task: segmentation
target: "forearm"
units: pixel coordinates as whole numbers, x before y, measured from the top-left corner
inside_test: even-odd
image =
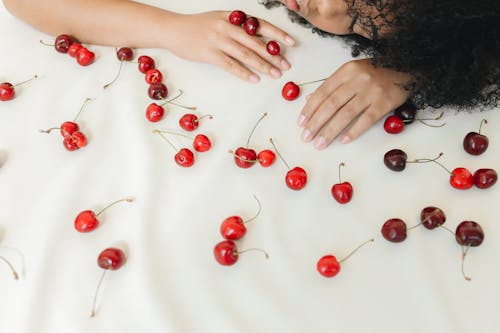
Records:
[[[137,47],[160,47],[169,48],[171,41],[165,31],[176,31],[173,27],[177,14],[158,8],[127,0],[3,0],[6,7],[11,13],[41,31],[54,35],[63,34],[63,33],[72,35],[82,42],[105,45]]]

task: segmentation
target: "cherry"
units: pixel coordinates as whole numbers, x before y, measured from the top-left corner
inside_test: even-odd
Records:
[[[384,158],[384,163],[387,167],[388,168],[393,171],[399,172],[403,171],[406,167],[407,158],[408,158],[406,153],[403,150],[399,149],[392,149],[385,153]]]
[[[79,125],[76,123],[72,121],[67,121],[63,123],[60,128],[61,135],[64,137],[70,136],[75,132],[79,130]]]
[[[125,264],[126,258],[125,253],[121,249],[115,248],[107,248],[99,254],[97,262],[98,262],[98,266],[104,270],[100,278],[94,295],[93,304],[91,312],[90,317],[94,317],[96,313],[96,306],[97,296],[101,286],[104,278],[107,271],[112,270],[116,270],[120,268]]]
[[[420,220],[423,226],[428,229],[431,230],[444,224],[446,220],[446,217],[443,211],[439,208],[431,206],[429,206],[422,209],[420,216]]]
[[[473,175],[474,183],[475,186],[481,189],[484,189],[492,187],[497,181],[498,177],[497,178],[497,173],[495,170],[491,169],[487,169],[483,168],[484,169],[479,169],[475,171]]]
[[[483,119],[480,124],[479,131],[477,132],[469,132],[464,138],[463,143],[463,147],[466,152],[472,155],[479,155],[483,153],[487,150],[489,144],[489,140],[487,136],[481,134],[482,125],[487,123],[487,119]]]
[[[127,47],[122,47],[116,51],[117,58],[122,62],[125,61],[131,61],[133,58],[133,51],[131,48]]]
[[[83,47],[78,50],[76,58],[79,65],[83,66],[87,66],[91,64],[93,62],[95,58],[95,54],[91,51],[84,47]]]
[[[81,132],[80,131],[76,131],[72,133],[71,137],[72,139],[75,143],[78,148],[81,148],[87,145],[87,139],[85,135]]]
[[[168,94],[168,90],[166,86],[162,83],[154,83],[149,86],[148,90],[148,94],[151,99],[160,100],[166,98]]]
[[[239,10],[235,10],[230,13],[229,18],[228,18],[230,23],[237,26],[241,26],[245,21],[246,19],[246,15],[243,11]]]
[[[342,182],[341,179],[340,171],[341,167],[345,165],[343,162],[339,164],[338,172],[339,174],[339,183],[334,184],[331,189],[331,192],[334,199],[341,204],[343,204],[347,203],[351,200],[353,193],[353,188],[350,182]]]
[[[247,34],[252,36],[256,35],[258,27],[259,27],[259,22],[257,18],[253,17],[249,17],[244,21],[243,25],[244,29],[245,30]]]
[[[329,278],[336,276],[340,272],[341,266],[340,264],[347,260],[349,258],[362,247],[368,243],[374,241],[374,239],[370,239],[360,245],[344,258],[338,261],[334,255],[326,255],[319,259],[317,263],[317,271],[322,275]]]
[[[392,134],[397,134],[403,131],[405,126],[403,120],[397,116],[393,115],[391,115],[386,118],[384,122],[384,128],[387,133]]]
[[[278,155],[289,171],[287,173],[285,177],[285,182],[288,187],[293,190],[300,190],[306,186],[307,182],[307,173],[303,168],[299,167],[294,167],[292,170],[284,159],[276,147],[272,139],[269,139],[271,143]]]
[[[467,281],[472,279],[466,275],[464,271],[464,263],[466,255],[470,247],[476,247],[482,244],[484,237],[484,233],[482,227],[477,223],[473,221],[462,221],[457,227],[455,233],[455,238],[458,244],[462,246],[462,274]]]
[[[73,43],[73,38],[66,34],[63,34],[56,37],[54,47],[58,52],[63,53],[67,53],[69,48]]]
[[[189,167],[193,165],[195,161],[194,155],[192,151],[186,148],[178,149],[176,147],[163,133],[171,133],[167,131],[163,131],[155,130],[152,132],[155,133],[161,136],[173,149],[177,151],[177,152],[174,157],[175,162],[179,165],[183,167]]]
[[[271,166],[274,162],[276,158],[276,155],[273,151],[269,150],[264,150],[260,152],[259,152],[257,156],[257,159],[259,163],[262,167],[267,167]]]
[[[229,151],[230,153],[234,155],[234,160],[235,164],[241,168],[248,168],[252,166],[256,163],[257,159],[257,153],[252,149],[248,148],[251,138],[254,132],[258,125],[262,120],[262,119],[268,115],[265,112],[258,120],[252,129],[248,137],[245,147],[241,147],[237,148],[235,152]]]
[[[192,114],[185,114],[179,119],[179,123],[180,127],[187,131],[193,131],[199,126],[199,122],[202,118],[207,117],[210,119],[214,118],[210,115],[205,115],[199,118],[196,115]]]
[[[400,106],[394,111],[394,115],[400,118],[404,123],[405,124],[409,124],[413,123],[416,117],[416,111],[417,113],[415,106],[410,102],[405,102],[404,104]]]
[[[151,57],[143,55],[138,58],[138,67],[139,71],[145,74],[148,70],[156,68],[155,67],[155,62]]]
[[[76,58],[79,50],[83,47],[82,44],[78,43],[73,43],[68,49],[68,53],[71,57]]]
[[[161,83],[163,79],[163,77],[162,72],[155,68],[151,69],[149,69],[145,74],[145,81],[149,84],[157,83]]]
[[[161,120],[164,116],[165,111],[163,107],[155,103],[152,103],[147,107],[146,112],[146,118],[151,122],[157,122]]]
[[[8,82],[1,83],[0,86],[0,101],[6,101],[11,100],[14,98],[15,94],[15,87],[18,86],[22,85],[39,77],[36,74],[35,76],[29,79],[19,83],[15,84],[14,85]]]
[[[196,151],[201,152],[205,152],[211,149],[211,142],[209,138],[205,135],[201,134],[197,134],[199,135],[196,135],[193,141],[193,147]]]
[[[391,242],[395,242],[395,243],[404,241],[407,237],[407,230],[406,223],[402,220],[398,218],[391,218],[384,223],[381,229],[382,234],[385,239]]]
[[[239,216],[231,216],[225,219],[222,223],[220,227],[220,232],[223,238],[230,240],[237,240],[242,238],[246,233],[247,229],[245,223],[251,222],[257,218],[261,211],[261,206],[260,202],[254,194],[254,197],[258,204],[258,210],[256,214],[251,218],[245,221]]]
[[[76,143],[71,136],[68,136],[63,139],[63,144],[66,149],[66,150],[71,151],[77,150],[79,148]]]
[[[279,44],[275,41],[274,40],[272,41],[267,42],[266,47],[267,52],[272,55],[278,55],[280,52],[280,48]]]
[[[124,201],[131,202],[135,199],[132,198],[125,198],[113,202],[102,209],[97,213],[91,210],[85,210],[79,213],[75,219],[74,224],[75,229],[80,232],[84,233],[93,231],[98,227],[100,223],[97,217],[101,214],[106,210],[116,204]]]
[[[267,260],[269,258],[268,254],[264,251],[260,249],[253,248],[242,251],[238,251],[235,243],[231,240],[225,240],[216,244],[213,251],[216,261],[220,264],[226,266],[233,265],[239,259],[239,254],[252,250],[256,250],[262,252],[265,256]]]
[[[299,96],[300,92],[300,87],[304,85],[320,82],[324,81],[326,79],[322,79],[320,80],[312,81],[304,83],[298,84],[292,81],[286,82],[282,89],[282,97],[286,100],[290,101],[294,100]]]
[[[471,188],[474,184],[474,178],[470,171],[465,168],[461,167],[458,167],[451,171],[450,175],[450,179],[449,181],[452,187],[463,190]]]

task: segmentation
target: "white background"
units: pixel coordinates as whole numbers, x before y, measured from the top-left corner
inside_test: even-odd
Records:
[[[134,64],[126,64],[119,80],[105,92],[101,88],[116,72],[118,64],[113,47],[88,46],[96,53],[96,63],[82,68],[71,58],[39,44],[39,39],[54,40],[13,17],[0,5],[1,56],[0,81],[19,82],[37,73],[41,79],[18,88],[15,100],[0,103],[0,150],[6,161],[0,169],[0,245],[18,248],[25,257],[24,266],[17,252],[0,247],[0,253],[24,271],[20,281],[13,280],[6,266],[0,264],[0,332],[32,333],[83,332],[402,332],[498,332],[500,296],[500,225],[498,219],[499,185],[487,190],[456,191],[448,183],[448,175],[435,164],[409,165],[403,173],[393,173],[382,164],[383,153],[395,147],[405,150],[411,159],[445,154],[440,161],[451,169],[462,165],[473,171],[482,167],[500,169],[499,110],[458,114],[447,109],[444,128],[430,128],[416,122],[394,137],[384,132],[381,121],[358,140],[348,145],[335,144],[320,152],[300,141],[296,119],[312,86],[305,88],[300,98],[292,103],[281,99],[281,87],[288,80],[303,82],[326,77],[350,58],[350,51],[339,40],[323,39],[290,22],[282,8],[269,11],[253,1],[149,1],[175,11],[192,12],[219,9],[241,9],[282,27],[298,40],[298,46],[283,51],[294,67],[279,80],[264,79],[257,85],[247,84],[210,65],[187,62],[159,49],[136,50],[154,57],[171,93],[183,89],[182,103],[198,106],[198,114],[212,113],[215,119],[202,121],[199,131],[213,138],[213,150],[199,155],[193,168],[182,169],[173,162],[174,151],[151,131],[155,129],[178,129],[177,121],[185,111],[172,107],[161,124],[148,123],[143,115],[149,101],[146,83]],[[399,217],[411,225],[418,223],[420,210],[429,204],[443,208],[447,216],[446,226],[454,230],[460,221],[473,220],[483,225],[485,243],[469,251],[465,267],[473,281],[465,282],[460,271],[460,247],[447,231],[416,228],[401,245],[389,243],[380,236],[380,227],[388,218]],[[250,145],[258,151],[270,147],[268,140],[271,136],[290,164],[304,167],[310,176],[306,188],[299,192],[289,190],[284,184],[285,166],[279,161],[270,168],[236,168],[228,151],[244,145],[254,123],[265,111],[269,114],[256,131]],[[248,226],[248,233],[238,244],[240,249],[259,247],[271,254],[268,261],[258,252],[243,254],[234,266],[223,267],[214,262],[212,247],[221,240],[219,225],[228,216],[252,217],[256,210],[253,193],[262,201],[262,214]],[[75,152],[65,151],[60,134],[43,135],[37,131],[72,119],[86,97],[94,98],[78,121],[89,138],[89,146]],[[120,270],[107,274],[98,303],[97,317],[89,318],[92,296],[101,272],[96,263],[98,252],[111,245],[122,245],[128,252],[128,261]],[[81,234],[75,231],[72,223],[79,210],[98,209],[123,196],[135,196],[135,203],[117,205],[102,215],[103,224],[93,233]],[[372,237],[376,239],[343,264],[339,275],[329,280],[316,273],[317,259],[330,252],[341,259],[360,243]],[[469,156],[462,148],[463,135],[477,129],[482,118],[489,119],[483,131],[490,139],[490,149],[480,157]],[[337,164],[344,161],[343,178],[354,184],[354,200],[345,206],[334,202],[329,189],[338,181]],[[176,145],[188,145],[189,141],[175,138]],[[430,109],[421,116],[435,115]]]

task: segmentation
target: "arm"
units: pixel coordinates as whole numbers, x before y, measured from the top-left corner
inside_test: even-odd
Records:
[[[227,20],[229,13],[221,11],[188,15],[184,15],[128,0],[3,0],[7,9],[13,14],[41,31],[54,35],[65,33],[72,35],[86,43],[118,46],[141,47],[158,47],[167,49],[177,55],[186,59],[214,64],[243,79],[253,82],[258,81],[258,77],[249,68],[276,78],[281,76],[281,70],[286,70],[291,66],[280,56],[270,56],[265,49],[265,45],[259,38],[247,35],[242,28],[231,25]],[[292,46],[293,41],[286,33],[261,19],[261,26],[258,32],[262,35],[279,41]]]

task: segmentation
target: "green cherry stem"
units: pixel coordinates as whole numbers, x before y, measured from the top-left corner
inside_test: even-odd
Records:
[[[267,112],[260,117],[254,126],[248,137],[246,144],[246,148],[248,148],[250,140],[256,128],[261,121],[267,116]]]
[[[131,197],[127,197],[127,198],[120,199],[113,202],[108,205],[100,210],[97,214],[96,212],[96,216],[98,216],[106,210],[111,207],[118,203],[126,201],[127,202],[133,202],[134,200],[135,199]]]
[[[183,93],[183,91],[179,89],[179,90],[178,94],[174,97],[170,99],[166,100],[167,99],[162,99],[162,100],[164,103],[159,106],[162,106],[166,104],[171,104],[175,106],[189,110],[195,110],[198,108],[195,106],[187,106],[176,103],[174,101],[180,97]]]
[[[347,260],[348,259],[356,252],[362,247],[367,244],[374,241],[374,239],[373,238],[364,242],[358,246],[353,250],[345,257],[338,262],[341,263]]]
[[[280,152],[275,145],[273,140],[274,139],[270,138],[270,142],[280,158],[285,165],[288,169],[289,170],[291,169],[289,165],[283,157]]]
[[[162,131],[157,130],[153,130],[153,133],[160,135],[175,151],[179,152],[179,149],[162,133]]]
[[[243,221],[243,223],[247,223],[252,221],[256,219],[259,215],[262,209],[261,203],[260,202],[256,195],[253,195],[254,199],[257,201],[258,205],[258,210],[256,214],[251,218],[245,221]]]
[[[324,79],[314,80],[316,81],[311,81],[299,84],[297,84],[297,86],[301,86],[311,84],[325,81],[328,78],[322,78]]]
[[[77,119],[80,115],[86,106],[91,100],[92,102],[92,99],[90,98],[86,98],[81,107],[79,111],[76,115],[73,121],[74,122],[76,122]]]

